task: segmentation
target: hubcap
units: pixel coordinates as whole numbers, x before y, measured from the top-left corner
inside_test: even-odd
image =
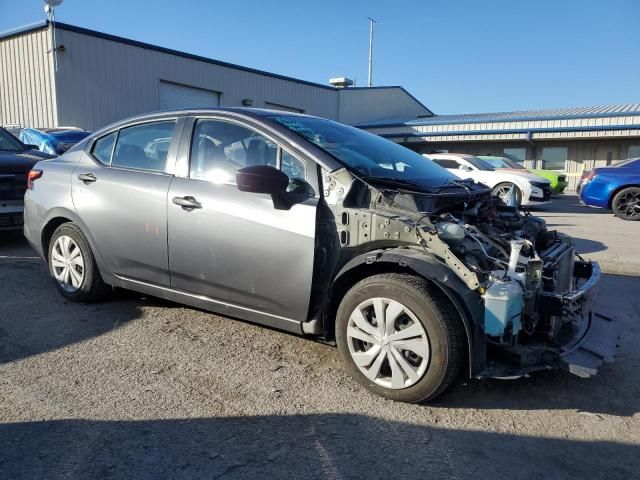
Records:
[[[640,217],[640,192],[626,192],[617,199],[616,206],[617,210],[623,214],[627,218],[636,218]]]
[[[413,312],[399,302],[385,298],[374,298],[362,302],[352,313],[348,323],[347,338],[350,354],[354,362],[365,376],[382,387],[393,389],[401,389],[413,385],[422,378],[428,367],[430,352],[429,340],[425,330]]]
[[[82,284],[84,277],[85,268],[82,253],[78,245],[71,237],[63,235],[56,240],[53,246],[50,260],[52,265],[54,277],[60,286],[66,291],[72,293],[78,290]]]

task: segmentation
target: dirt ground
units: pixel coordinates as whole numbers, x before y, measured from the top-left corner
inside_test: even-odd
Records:
[[[420,406],[395,403],[367,393],[346,375],[335,348],[291,335],[155,299],[126,294],[99,305],[69,304],[57,293],[44,265],[19,235],[0,234],[0,478],[145,478],[329,478],[613,479],[640,479],[640,223],[618,221],[611,214],[580,207],[572,196],[564,196],[536,212],[555,227],[577,237],[578,249],[601,262],[604,270],[598,311],[616,319],[625,327],[617,362],[603,368],[598,376],[585,380],[556,371],[514,381],[461,380],[435,403]]]

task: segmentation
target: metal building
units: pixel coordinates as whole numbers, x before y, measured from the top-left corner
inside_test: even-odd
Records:
[[[280,75],[193,55],[57,22],[53,25],[48,22],[39,23],[0,34],[0,124],[16,124],[33,127],[76,126],[93,130],[117,120],[140,113],[165,109],[216,106],[249,106],[301,112],[338,120],[349,124],[400,116],[430,115],[430,111],[401,87],[339,88]]]
[[[455,115],[430,115],[414,117],[395,118],[379,121],[363,122],[358,126],[401,143],[421,153],[443,151],[484,155],[509,156],[523,163],[528,167],[567,171],[570,188],[574,188],[583,170],[589,170],[594,167],[607,165],[626,158],[640,157],[640,104],[628,104],[565,109]]]

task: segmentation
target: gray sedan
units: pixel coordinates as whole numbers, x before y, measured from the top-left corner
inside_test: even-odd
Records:
[[[130,289],[337,344],[348,370],[365,388],[390,399],[415,402],[435,398],[463,372],[472,377],[517,377],[540,369],[563,368],[581,376],[593,375],[602,363],[613,359],[617,328],[592,314],[599,278],[599,266],[576,257],[572,240],[549,231],[543,221],[505,205],[484,186],[461,180],[427,158],[381,137],[324,119],[270,110],[219,109],[155,113],[125,120],[98,131],[56,159],[38,163],[29,175],[31,181],[25,197],[25,236],[46,261],[59,292],[70,301],[91,302],[106,298],[114,286]]]

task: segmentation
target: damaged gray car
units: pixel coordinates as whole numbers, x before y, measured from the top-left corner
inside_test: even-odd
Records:
[[[277,111],[223,108],[155,113],[128,119],[93,134],[58,158],[36,164],[25,198],[25,236],[48,264],[59,292],[71,301],[88,302],[103,299],[114,286],[129,289],[336,344],[350,374],[369,390],[393,400],[412,402],[431,400],[446,390],[458,376],[516,378],[537,370],[563,369],[583,377],[594,375],[603,362],[613,361],[617,337],[617,324],[593,312],[601,273],[597,264],[577,256],[572,239],[547,229],[543,220],[504,204],[483,185],[461,180],[426,158],[381,137],[325,119]]]

